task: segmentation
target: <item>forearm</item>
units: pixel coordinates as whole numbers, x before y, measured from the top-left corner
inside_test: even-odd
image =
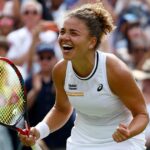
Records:
[[[130,131],[131,137],[132,137],[142,132],[146,127],[149,121],[149,117],[148,114],[138,114],[140,115],[135,116],[132,121],[129,125],[129,127],[128,127]]]
[[[20,0],[13,0],[13,12],[14,16],[17,20],[20,19],[20,7],[21,3],[20,5]]]
[[[63,109],[63,111],[54,106],[46,116],[43,120],[43,121],[47,123],[50,129],[50,131],[51,133],[59,129],[63,126],[64,126],[66,122],[67,122],[71,115],[73,111],[73,108],[71,107],[67,110],[64,111]]]

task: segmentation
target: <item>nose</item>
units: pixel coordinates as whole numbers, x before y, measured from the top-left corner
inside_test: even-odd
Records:
[[[62,34],[64,35],[59,35],[59,39],[66,40],[70,40],[70,35],[67,33]]]

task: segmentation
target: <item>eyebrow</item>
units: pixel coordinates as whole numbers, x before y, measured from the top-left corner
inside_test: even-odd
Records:
[[[69,31],[74,32],[80,33],[80,31],[75,29],[69,29]],[[65,28],[61,28],[61,30],[65,30]]]

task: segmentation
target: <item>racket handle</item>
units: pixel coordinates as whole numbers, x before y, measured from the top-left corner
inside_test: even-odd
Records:
[[[35,142],[35,145],[31,146],[32,150],[42,150],[42,149],[37,142],[36,144]]]

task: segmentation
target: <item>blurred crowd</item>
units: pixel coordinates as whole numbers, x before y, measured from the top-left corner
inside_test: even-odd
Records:
[[[59,29],[63,22],[63,17],[68,11],[85,3],[97,1],[95,0],[0,0],[0,56],[6,57],[13,61],[17,65],[21,72],[25,81],[25,84],[27,91],[29,118],[31,125],[36,125],[54,105],[55,95],[55,91],[51,77],[51,73],[54,66],[62,57],[61,51],[58,45],[57,40]],[[150,16],[150,0],[100,0],[104,3],[105,8],[109,10],[113,17],[116,28],[112,33],[104,38],[99,48],[99,50],[115,54],[129,66],[136,80],[144,95],[149,113],[150,113]],[[66,125],[61,129],[39,142],[43,150],[65,150],[66,140],[70,135],[70,132],[74,122],[75,117],[74,112]],[[18,141],[17,133],[0,126],[0,150],[29,150],[30,148],[25,147]],[[146,130],[147,150],[150,150],[150,124]],[[5,142],[7,138],[7,143]]]

